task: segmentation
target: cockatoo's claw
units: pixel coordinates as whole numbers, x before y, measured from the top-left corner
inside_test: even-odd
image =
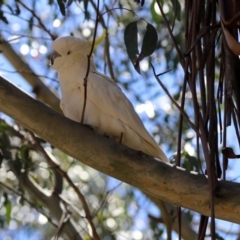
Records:
[[[84,125],[92,130],[94,130],[93,126],[88,124],[84,124]]]
[[[148,154],[145,153],[141,151],[137,151],[138,155],[141,157],[148,155]]]
[[[109,135],[105,133],[102,135],[107,138],[109,138]]]
[[[121,131],[120,140],[119,138],[119,143],[122,143],[123,133]]]

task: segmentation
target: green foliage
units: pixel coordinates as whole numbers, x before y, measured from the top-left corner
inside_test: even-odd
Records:
[[[184,161],[182,165],[182,167],[189,171],[199,172],[199,166],[200,166],[199,162],[197,158],[188,154],[187,152],[183,152],[181,155]]]
[[[0,138],[1,136],[0,146],[3,153],[5,150],[10,148],[10,141],[9,137],[6,132],[1,132]]]
[[[144,5],[145,1],[146,0],[135,0],[133,1],[139,4],[140,3],[142,7]]]
[[[139,53],[138,48],[138,44],[137,33],[138,35],[137,26],[137,21],[136,21],[129,23],[125,29],[124,36],[125,45],[127,50],[128,55],[134,66],[136,63],[137,56]],[[139,67],[139,65],[137,69],[135,69],[139,72],[140,71]]]
[[[146,57],[151,55],[154,51],[156,48],[158,37],[156,30],[153,25],[147,23],[145,35],[144,36],[140,54],[139,55],[138,46],[138,37],[139,31],[138,33],[137,22],[139,21],[134,21],[127,25],[127,26],[124,33],[124,40],[128,55],[136,70],[140,75],[141,73],[139,64],[141,60],[142,60]]]
[[[64,17],[65,15],[65,6],[64,1],[60,0],[57,0],[58,5],[61,12]]]
[[[214,239],[219,240],[224,240],[225,238],[220,235],[221,234],[216,233],[216,238]]]
[[[3,195],[5,199],[4,201],[4,205],[6,210],[5,218],[6,216],[6,223],[9,224],[11,219],[12,204],[11,203],[8,198],[8,196],[6,192],[5,191]]]
[[[153,231],[153,239],[162,239],[163,237],[164,229],[159,226],[159,224],[157,222],[153,221],[151,221],[151,227]]]
[[[180,21],[181,19],[181,6],[179,2],[179,0],[171,0],[173,7],[174,15],[175,15],[177,20]]]
[[[8,20],[7,19],[4,15],[2,11],[0,9],[0,21],[1,19],[4,23],[8,24]]]
[[[153,53],[156,48],[157,40],[158,42],[158,37],[156,29],[151,24],[147,23],[146,32],[144,36],[143,41],[142,48],[140,53],[141,59],[139,59],[139,61],[143,59],[145,57],[149,56]]]

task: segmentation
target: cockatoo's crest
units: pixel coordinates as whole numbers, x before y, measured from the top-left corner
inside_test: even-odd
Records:
[[[106,29],[103,29],[103,31],[101,35],[95,39],[94,43],[94,47],[97,47],[106,37],[107,33]],[[90,41],[91,45],[93,42],[94,41]]]
[[[87,65],[87,56],[90,52],[91,48],[91,42],[78,38],[71,36],[67,36],[65,37],[61,37],[57,39],[53,42],[53,49],[54,51],[52,55],[51,62],[51,67],[57,71],[62,70],[67,67],[71,66],[74,64],[79,64],[84,65],[81,67],[86,67]],[[81,62],[78,60],[82,59],[82,61]]]

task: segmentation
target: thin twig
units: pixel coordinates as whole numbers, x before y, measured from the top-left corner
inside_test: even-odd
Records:
[[[80,191],[78,188],[72,181],[65,171],[62,170],[59,166],[59,165],[54,162],[44,149],[40,144],[34,134],[30,132],[31,135],[36,145],[43,155],[47,161],[49,165],[59,173],[68,183],[74,190],[78,196],[78,197],[81,202],[86,215],[86,219],[87,219],[91,227],[94,239],[95,240],[100,240],[100,239],[96,231],[96,229],[93,223],[91,214],[86,200],[84,196]]]
[[[55,82],[58,82],[56,79],[49,77],[45,75],[40,75],[33,73],[35,72],[30,71],[26,71],[18,70],[14,71],[3,69],[5,68],[0,68],[0,71],[13,74],[18,73],[22,74],[21,73],[33,75],[33,76],[37,77],[41,78],[40,77],[48,79]]]
[[[171,95],[167,89],[161,81],[155,71],[155,69],[151,62],[150,63],[150,64],[153,70],[154,75],[156,79],[164,91],[168,96],[173,103],[185,118],[189,124],[196,133],[196,134],[200,136],[201,135],[195,125],[189,118],[184,110],[179,105]]]
[[[173,35],[171,28],[171,27],[164,12],[160,2],[159,0],[156,0],[156,2],[158,6],[162,16],[163,16],[165,22],[168,29],[168,31],[172,39],[176,50],[180,59],[180,61],[183,67],[184,67],[185,63],[184,59],[183,58],[182,54],[179,48],[175,38]]]
[[[18,0],[16,1],[32,14],[32,16],[34,16],[37,20],[39,24],[39,25],[45,32],[49,34],[49,35],[52,39],[53,40],[57,39],[56,38],[56,36],[50,32],[42,22],[38,15],[31,9],[22,2]]]
[[[119,183],[114,187],[111,189],[107,191],[106,190],[106,188],[105,189],[103,192],[105,192],[106,191],[106,192],[105,196],[102,201],[99,205],[99,207],[94,211],[93,216],[97,216],[98,212],[102,209],[103,209],[104,206],[108,200],[111,196],[114,191],[123,183],[121,182]]]
[[[61,235],[62,232],[66,223],[70,220],[71,216],[71,211],[69,209],[69,205],[68,205],[65,203],[63,204],[65,208],[64,209],[62,213],[62,215],[58,225],[57,231],[54,237],[54,240],[58,240],[60,235]]]
[[[20,16],[18,16],[17,15],[18,19],[20,19],[26,22],[27,23],[29,23],[29,19],[24,18]],[[17,16],[12,13],[7,11],[1,11],[5,14],[6,14],[16,17],[14,16]],[[42,27],[38,25],[33,23],[32,25],[33,27],[42,28]],[[52,40],[52,36],[51,39],[46,38],[46,40]],[[2,30],[1,28],[1,31],[3,31],[7,32],[7,30]],[[15,34],[15,33],[12,35],[17,35],[19,34]],[[10,32],[9,30],[8,32]],[[44,39],[43,37],[42,39]]]
[[[88,57],[88,62],[86,74],[84,78],[84,84],[83,82],[84,90],[84,99],[82,112],[81,121],[80,123],[83,124],[84,122],[84,118],[85,112],[87,101],[87,82],[90,69],[91,58],[93,51],[95,43],[96,38],[97,30],[99,19],[99,7],[100,1],[98,0],[97,3],[96,19],[95,23],[95,27],[94,32],[93,39],[91,47],[90,52],[87,57]]]
[[[107,10],[101,14],[101,17],[105,14],[115,10],[125,10],[130,12],[134,14],[136,17],[140,18],[142,18],[138,16],[133,10],[126,8],[122,7],[124,8],[115,7],[117,8],[112,8]]]
[[[114,74],[113,68],[111,62],[109,47],[110,45],[109,41],[109,37],[107,29],[107,25],[106,25],[104,20],[103,17],[104,13],[107,13],[105,12],[101,14],[100,14],[98,9],[94,1],[90,0],[92,1],[90,1],[94,9],[98,14],[99,12],[99,24],[100,22],[102,26],[105,30],[106,29],[105,47],[105,51],[108,67],[110,75],[113,80],[116,80]]]
[[[14,37],[7,40],[5,40],[3,41],[10,42],[15,41],[23,38],[32,39],[44,40],[48,41],[52,41],[52,39],[50,38],[38,36],[34,36],[29,34],[22,34],[24,33],[19,34],[14,32],[15,31],[10,31],[5,29],[1,29],[1,32],[5,32],[11,35],[11,36],[15,36]],[[39,25],[35,25],[33,26],[39,27]],[[30,21],[25,19],[24,19],[26,21]]]
[[[202,29],[201,30],[198,34],[195,41],[192,45],[190,49],[186,52],[185,51],[184,56],[186,56],[190,54],[193,50],[196,44],[200,41],[202,37],[208,34],[210,34],[210,30],[218,28],[220,28],[220,24],[219,24],[212,26],[208,26]]]

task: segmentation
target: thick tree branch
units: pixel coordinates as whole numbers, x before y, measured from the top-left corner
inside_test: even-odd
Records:
[[[134,186],[147,193],[170,203],[193,210],[207,216],[210,216],[210,209],[209,188],[206,177],[202,175],[187,172],[186,170],[161,162],[157,161],[151,157],[139,152],[130,149],[122,145],[96,133],[94,131],[59,114],[40,102],[32,98],[21,91],[2,77],[0,77],[0,110],[14,119],[30,130],[34,132],[67,154],[75,158],[93,168],[104,173]],[[226,181],[218,181],[215,193],[215,213],[217,218],[237,223],[240,223],[240,207],[239,203],[240,195],[240,184]]]

